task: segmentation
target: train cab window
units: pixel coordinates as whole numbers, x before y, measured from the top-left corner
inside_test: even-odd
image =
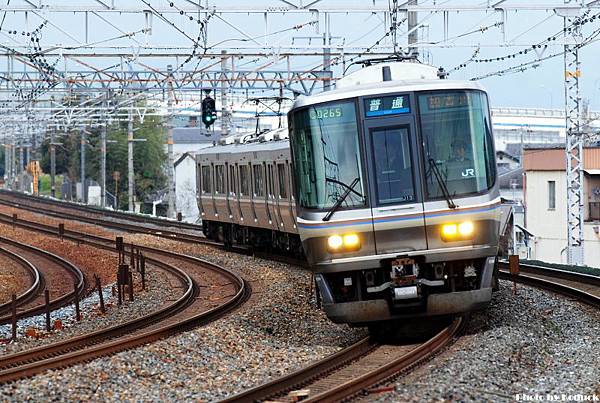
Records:
[[[410,148],[410,141],[408,128],[401,128],[385,127],[372,130],[371,135],[373,150],[373,156],[376,174],[376,187],[378,200],[378,204],[399,203],[415,201]]]
[[[354,101],[343,101],[319,104],[296,110],[289,114],[290,146],[294,162],[295,185],[299,203],[303,208],[327,210],[333,207],[343,197],[340,208],[361,208],[366,205],[362,167],[363,158],[360,147],[356,105]]]
[[[245,196],[249,196],[250,194],[250,179],[249,166],[247,165],[240,165],[239,167],[240,185],[240,195]]]
[[[483,192],[492,187],[495,181],[496,171],[490,118],[486,93],[475,90],[456,90],[454,91],[435,91],[425,93],[418,96],[421,130],[425,147],[424,157],[427,196],[431,199],[443,198],[446,186],[449,195],[454,196]]]
[[[203,194],[207,194],[211,193],[211,179],[210,166],[203,166],[202,165],[201,170],[202,193]]]
[[[229,169],[229,194],[235,196],[237,191],[237,187],[235,175],[235,166],[230,164]]]
[[[285,164],[278,164],[277,167],[278,176],[279,192],[279,196],[281,199],[285,199],[288,197],[287,194],[287,188],[286,177]]]
[[[264,169],[262,165],[254,165],[253,168],[254,185],[253,190],[255,197],[262,197],[265,195],[264,190]]]
[[[215,193],[218,194],[225,194],[225,169],[224,165],[216,165],[214,170],[215,174]]]

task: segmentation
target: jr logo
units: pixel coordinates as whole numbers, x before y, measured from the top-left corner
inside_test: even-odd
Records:
[[[474,177],[474,169],[466,169],[461,173],[462,177]]]

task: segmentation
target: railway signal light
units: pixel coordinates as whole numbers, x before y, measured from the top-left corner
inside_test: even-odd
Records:
[[[217,115],[215,104],[215,100],[209,96],[206,96],[202,102],[202,121],[207,129],[215,122]]]

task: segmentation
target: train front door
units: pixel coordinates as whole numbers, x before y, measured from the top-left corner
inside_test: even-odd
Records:
[[[378,254],[398,253],[428,249],[424,225],[423,202],[419,180],[417,144],[412,115],[405,116],[385,117],[366,120],[365,125],[367,157],[370,176],[370,188],[372,212],[376,249]]]

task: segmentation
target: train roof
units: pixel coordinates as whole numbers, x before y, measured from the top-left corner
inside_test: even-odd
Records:
[[[454,89],[471,89],[484,91],[484,88],[478,83],[471,81],[466,81],[439,79],[429,79],[425,80],[419,79],[411,80],[398,80],[364,84],[360,84],[317,94],[309,96],[301,96],[293,103],[292,110],[301,107],[326,102],[363,96],[375,95],[407,91],[407,92],[420,91]]]
[[[196,154],[197,156],[230,153],[228,154],[261,151],[275,151],[289,148],[289,143],[287,138],[285,139],[266,141],[259,141],[247,143],[239,143],[220,145],[216,145],[199,150]]]

